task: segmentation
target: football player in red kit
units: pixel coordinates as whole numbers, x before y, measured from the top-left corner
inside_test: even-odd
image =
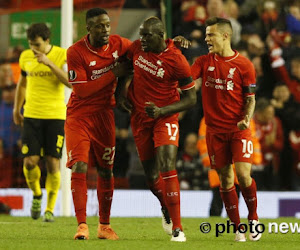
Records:
[[[240,223],[240,219],[238,207],[238,198],[235,190],[234,181],[234,173],[232,167],[233,162],[236,168],[236,172],[242,193],[249,211],[248,219],[252,229],[249,236],[250,240],[257,241],[262,235],[254,229],[258,223],[256,188],[256,183],[250,176],[253,154],[253,146],[250,128],[249,130],[250,122],[255,106],[255,96],[254,92],[256,84],[254,67],[251,62],[236,51],[231,48],[232,28],[230,21],[226,19],[214,17],[206,20],[206,36],[205,40],[208,46],[209,54],[198,57],[192,67],[192,74],[194,79],[202,78],[202,100],[207,129],[207,135],[206,133],[208,152],[212,168],[216,169],[220,178],[220,193],[230,220],[234,223],[237,229]],[[245,234],[236,230],[235,241],[246,241]]]
[[[163,214],[167,211],[172,220],[173,224],[168,223],[164,229],[168,234],[172,235],[171,241],[183,242],[187,240],[183,232],[180,217],[180,193],[179,186],[175,164],[177,152],[179,135],[178,126],[178,112],[185,110],[193,106],[196,102],[196,94],[189,64],[180,51],[176,47],[171,39],[164,40],[164,29],[161,20],[155,17],[152,17],[144,21],[140,28],[140,40],[133,42],[128,52],[127,57],[133,61],[134,71],[133,79],[128,90],[128,99],[132,105],[131,116],[131,126],[138,151],[147,179],[150,189],[159,200],[161,204]],[[181,99],[177,88],[181,89],[182,95]],[[130,107],[128,103],[125,105],[123,101],[124,107]]]
[[[86,17],[86,22],[88,34],[69,48],[67,52],[67,59],[69,74],[69,83],[73,85],[73,90],[67,106],[67,116],[65,127],[67,154],[68,157],[67,166],[72,169],[71,185],[74,206],[78,224],[77,232],[73,239],[89,239],[89,231],[86,222],[86,214],[87,192],[86,176],[88,164],[98,169],[98,175],[97,190],[99,206],[99,213],[98,238],[103,239],[117,240],[118,236],[110,226],[110,212],[114,186],[114,182],[112,170],[115,152],[115,126],[113,108],[115,104],[114,93],[116,85],[116,77],[130,74],[129,67],[122,67],[117,64],[118,58],[123,56],[127,51],[132,42],[117,35],[110,35],[110,19],[105,10],[98,8],[87,10]]]

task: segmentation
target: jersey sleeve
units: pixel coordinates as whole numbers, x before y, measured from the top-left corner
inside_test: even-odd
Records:
[[[74,47],[70,47],[67,51],[67,62],[69,74],[69,83],[73,85],[75,84],[87,82],[87,76],[86,71],[83,65],[84,65],[83,59]]]
[[[246,63],[245,63],[241,73],[242,75],[243,83],[242,88],[243,86],[243,92],[245,96],[255,95],[256,81],[256,76],[255,69],[252,63],[250,61]]]
[[[64,72],[67,72],[67,57],[66,59],[67,55],[67,50],[63,48],[60,49],[62,49],[61,54],[61,65],[60,65],[61,67],[59,68],[63,69]]]
[[[25,73],[24,62],[24,52],[22,52],[19,59],[19,65],[21,69],[21,71],[24,71]]]
[[[73,86],[73,90],[76,95],[81,98],[84,98],[92,95],[98,91],[102,89],[113,82],[116,78],[113,72],[110,70],[105,73],[98,79],[92,81],[87,79],[87,75],[84,66],[84,62],[83,60],[77,51],[75,51],[74,47],[70,47],[67,52],[67,59],[69,78],[69,83]]]
[[[133,60],[134,53],[136,49],[140,42],[141,41],[137,40],[133,42],[128,49],[127,56],[128,59]]]
[[[191,67],[191,71],[193,79],[195,80],[202,77],[203,64],[204,60],[203,61],[204,57],[205,56],[202,56],[198,57]]]
[[[121,45],[122,43],[121,50],[121,56],[125,55],[128,51],[130,47],[132,44],[132,43],[129,39],[121,37]]]
[[[195,85],[195,84],[192,77],[191,70],[190,66],[185,57],[181,54],[176,57],[176,63],[174,66],[175,70],[175,75],[179,83],[179,88],[182,90],[187,90],[194,87]]]

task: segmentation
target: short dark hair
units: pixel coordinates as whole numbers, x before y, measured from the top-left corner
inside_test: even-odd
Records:
[[[228,25],[232,31],[232,25],[230,20],[223,18],[217,17],[213,17],[208,19],[207,19],[205,23],[206,27],[209,26],[211,26],[217,24],[219,26],[226,26]]]
[[[86,22],[89,19],[94,17],[97,16],[104,14],[108,15],[107,11],[101,8],[91,8],[93,9],[89,9],[86,13]]]
[[[154,16],[147,18],[144,22],[144,24],[147,24],[152,26],[157,33],[164,33],[164,27],[163,23],[158,17]]]
[[[27,37],[29,40],[33,40],[37,38],[37,37],[41,37],[44,41],[50,38],[51,34],[51,32],[47,25],[44,23],[33,23],[27,30]]]

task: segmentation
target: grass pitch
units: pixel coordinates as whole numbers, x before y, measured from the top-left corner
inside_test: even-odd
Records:
[[[90,239],[86,241],[78,241],[73,240],[77,225],[75,217],[56,217],[54,223],[45,223],[40,219],[35,221],[28,217],[22,217],[0,216],[0,249],[29,249],[33,250],[52,249],[106,249],[111,250],[116,249],[120,250],[125,249],[166,249],[170,250],[181,249],[187,249],[191,250],[196,249],[272,249],[300,249],[300,234],[289,232],[285,234],[281,233],[268,233],[268,222],[287,223],[299,223],[299,219],[291,218],[269,219],[261,219],[260,222],[264,224],[266,229],[260,241],[256,242],[252,242],[247,239],[247,242],[234,242],[234,233],[229,234],[225,233],[218,237],[215,236],[216,223],[226,223],[228,219],[219,217],[207,218],[183,218],[182,222],[187,239],[186,243],[170,242],[170,236],[166,235],[161,226],[161,218],[112,218],[111,221],[112,226],[119,236],[121,240],[117,241],[100,240],[96,238],[97,232],[98,217],[88,217],[88,222],[90,233]],[[212,229],[210,233],[204,234],[200,232],[199,227],[202,222],[208,222],[212,225]],[[247,222],[243,218],[242,222]]]

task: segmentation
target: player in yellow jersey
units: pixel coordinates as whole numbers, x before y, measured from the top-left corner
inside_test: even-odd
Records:
[[[47,195],[47,205],[44,216],[44,222],[54,222],[53,213],[60,184],[59,160],[62,154],[62,149],[64,138],[64,123],[66,116],[66,106],[64,102],[64,89],[65,85],[69,87],[67,74],[66,57],[66,50],[50,44],[50,29],[43,23],[36,23],[31,25],[27,31],[27,38],[29,43],[30,49],[23,51],[19,60],[21,73],[17,87],[13,114],[14,122],[22,126],[22,153],[24,157],[24,164],[23,169],[27,184],[33,193],[33,198],[31,210],[31,218],[38,219],[41,213],[41,207],[42,193],[40,183],[41,172],[38,165],[41,155],[45,160],[47,171],[46,185]],[[22,106],[25,112],[22,115]]]

